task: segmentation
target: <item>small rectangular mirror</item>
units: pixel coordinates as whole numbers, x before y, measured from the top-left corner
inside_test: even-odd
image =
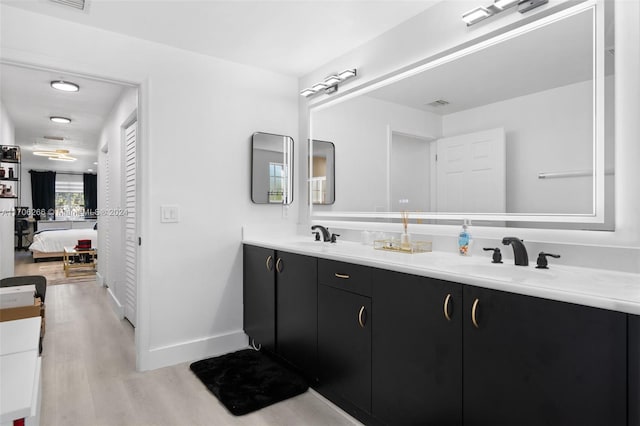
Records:
[[[257,204],[291,204],[293,200],[293,158],[294,143],[293,138],[288,136],[259,132],[252,134],[252,161],[251,200]]]
[[[316,205],[329,205],[335,203],[335,147],[332,142],[316,140],[309,141],[309,150],[311,159],[310,164],[309,180],[310,184],[309,191],[312,203]]]

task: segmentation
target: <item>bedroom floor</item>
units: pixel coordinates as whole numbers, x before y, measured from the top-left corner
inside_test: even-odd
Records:
[[[83,425],[169,425],[320,425],[351,426],[360,424],[310,391],[291,399],[241,417],[231,415],[191,372],[187,363],[146,372],[135,372],[135,331],[128,321],[118,319],[110,307],[106,288],[96,285],[94,280],[74,283],[48,286],[46,297],[46,332],[43,343],[43,395],[40,422],[42,426]],[[28,258],[18,258],[16,264],[16,274],[39,274],[45,265],[59,263],[61,272],[61,262],[40,262],[35,264]]]
[[[44,260],[34,263],[30,251],[16,251],[15,254],[14,275],[42,275],[46,277],[49,285],[71,282],[95,281],[95,272],[91,273],[86,273],[86,271],[72,271],[69,277],[65,277],[62,260]]]

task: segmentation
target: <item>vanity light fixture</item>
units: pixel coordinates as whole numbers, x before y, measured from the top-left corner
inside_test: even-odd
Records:
[[[58,116],[51,116],[50,119],[53,122],[63,124],[67,124],[71,123],[72,120],[70,118]]]
[[[472,25],[512,7],[517,6],[519,13],[525,13],[542,5],[548,3],[548,0],[495,0],[494,3],[484,7],[477,7],[463,14],[462,19],[468,27]]]
[[[318,92],[325,89],[329,87],[329,85],[323,82],[319,82],[321,83],[317,83],[310,88],[313,90],[315,91],[313,92]]]
[[[468,26],[472,25],[483,20],[487,18],[493,14],[490,10],[484,7],[478,7],[463,14],[462,19]]]
[[[507,9],[520,3],[520,0],[495,0],[493,6],[498,9],[501,10]]]
[[[328,94],[336,92],[338,89],[338,85],[348,79],[355,77],[357,75],[357,71],[354,67],[353,69],[348,69],[336,74],[333,74],[327,77],[321,82],[316,83],[309,88],[306,88],[300,91],[300,96],[309,97],[322,92]]]
[[[80,88],[77,84],[68,81],[62,80],[55,80],[50,82],[51,87],[58,90],[68,92],[78,92]]]

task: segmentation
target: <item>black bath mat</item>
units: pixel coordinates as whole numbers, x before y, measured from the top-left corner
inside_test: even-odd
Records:
[[[251,349],[247,349],[224,355],[191,363],[190,368],[194,373],[231,413],[237,416],[243,415],[300,394],[307,390],[308,384],[305,379],[261,352]]]

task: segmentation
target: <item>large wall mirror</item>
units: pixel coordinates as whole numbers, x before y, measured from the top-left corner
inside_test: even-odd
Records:
[[[293,200],[293,157],[294,139],[288,136],[258,132],[252,135],[252,160],[251,198],[254,203],[261,204],[291,204]]]
[[[363,220],[394,220],[403,211],[413,212],[412,216],[434,221],[468,218],[508,226],[572,227],[604,229],[612,224],[604,222],[606,204],[608,221],[613,215],[613,14],[601,2],[591,1],[567,9],[423,64],[338,98],[320,102],[311,107],[311,138],[333,141],[339,151],[336,179],[341,185],[333,206],[317,208],[312,206],[312,217]]]
[[[317,140],[309,140],[310,163],[309,184],[309,193],[311,197],[311,202],[315,205],[329,205],[335,203],[335,146],[332,142]]]

